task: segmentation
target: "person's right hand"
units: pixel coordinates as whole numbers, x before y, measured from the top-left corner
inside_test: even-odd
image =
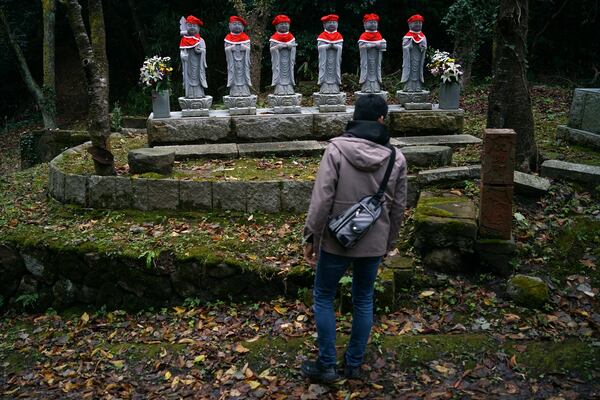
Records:
[[[310,265],[308,266],[315,267],[317,262],[317,258],[314,252],[314,247],[312,243],[306,243],[303,248],[304,257],[305,261]]]

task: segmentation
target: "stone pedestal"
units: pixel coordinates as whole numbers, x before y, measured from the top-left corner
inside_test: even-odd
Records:
[[[257,95],[251,95],[249,96],[238,97],[230,96],[224,96],[223,99],[225,107],[229,110],[230,115],[256,115],[256,109]]]
[[[328,94],[317,93],[313,93],[313,97],[314,105],[318,108],[319,112],[346,112],[346,93]]]
[[[406,110],[431,110],[434,108],[433,107],[432,103],[405,103],[404,106]]]
[[[212,105],[213,96],[206,96],[202,98],[188,98],[182,97],[178,98],[179,103],[182,110],[182,117],[208,117],[209,113],[209,110]]]
[[[375,93],[370,93],[359,91],[357,91],[354,93],[357,101],[361,96],[373,95],[371,94],[377,95],[381,97],[387,102],[389,95],[390,94],[386,91],[383,91]]]
[[[410,92],[406,92],[402,90],[396,92],[396,97],[399,104],[403,106],[407,103],[429,103],[430,93],[429,91]]]
[[[272,94],[268,95],[268,104],[272,107],[275,114],[292,114],[301,113],[301,104],[302,94],[296,93],[292,95],[276,95]]]

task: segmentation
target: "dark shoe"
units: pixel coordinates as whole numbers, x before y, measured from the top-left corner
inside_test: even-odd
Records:
[[[351,366],[345,365],[343,369],[343,374],[345,378],[353,380],[362,380],[362,375],[361,368],[358,366]]]
[[[301,368],[301,372],[303,376],[313,382],[318,383],[332,383],[340,379],[340,378],[336,371],[335,367],[325,367],[321,364],[319,360],[314,361],[306,361],[302,363]]]

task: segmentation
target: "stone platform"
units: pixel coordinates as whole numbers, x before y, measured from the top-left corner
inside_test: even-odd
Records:
[[[166,145],[240,142],[260,142],[302,140],[326,140],[339,135],[345,130],[346,125],[352,118],[354,107],[348,106],[345,112],[320,113],[316,107],[303,107],[298,114],[275,114],[269,109],[257,109],[257,115],[231,115],[225,110],[210,110],[208,117],[185,118],[178,112],[171,112],[171,118],[165,119],[155,118],[151,114],[147,122],[148,141],[151,146]],[[431,110],[407,110],[397,105],[390,105],[389,110],[388,123],[391,135],[395,137],[437,135],[453,135],[462,133],[464,119],[464,110],[441,110],[436,106]]]

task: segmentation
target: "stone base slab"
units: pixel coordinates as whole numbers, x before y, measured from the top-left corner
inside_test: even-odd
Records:
[[[209,110],[212,105],[213,100],[212,96],[206,96],[202,98],[193,98],[193,99],[182,97],[178,98],[179,104],[182,110],[182,117],[209,117]]]
[[[404,104],[405,109],[408,110],[430,110],[434,109],[432,103],[426,103],[408,103]]]
[[[300,104],[301,104],[302,94],[296,93],[292,95],[278,95],[272,94],[268,95],[267,101],[269,105],[273,108],[273,112],[277,114],[300,113],[301,109]]]
[[[319,112],[346,112],[346,93],[328,94],[317,93],[313,93],[313,100],[315,105],[318,108]]]
[[[387,91],[383,91],[375,93],[370,93],[359,91],[355,91],[354,94],[357,100],[361,97],[370,95],[374,95],[372,94],[382,97],[387,103],[388,97],[389,99],[389,94]]]
[[[593,148],[600,150],[600,134],[595,133],[583,130],[572,128],[560,124],[557,128],[557,139],[560,141],[565,141],[569,143],[574,143]]]
[[[396,92],[396,98],[399,104],[403,106],[407,103],[428,103],[430,96],[430,91],[410,92],[406,92],[401,90]]]
[[[541,174],[543,177],[554,178],[569,180],[595,185],[600,185],[600,166],[596,166],[572,163],[556,160],[546,160],[541,166]]]
[[[450,165],[452,161],[452,155],[453,153],[451,148],[447,146],[409,146],[401,149],[402,152],[407,162],[408,166],[427,167],[436,166],[440,167]]]
[[[240,107],[238,108],[229,108],[229,111],[230,115],[234,116],[239,115],[256,115],[257,111],[256,107]]]
[[[403,148],[401,147],[413,146],[436,145],[441,145],[445,146],[456,147],[477,144],[481,144],[482,140],[474,136],[464,134],[466,135],[453,135],[431,136],[419,136],[399,138],[393,138],[389,141],[393,146]]]

